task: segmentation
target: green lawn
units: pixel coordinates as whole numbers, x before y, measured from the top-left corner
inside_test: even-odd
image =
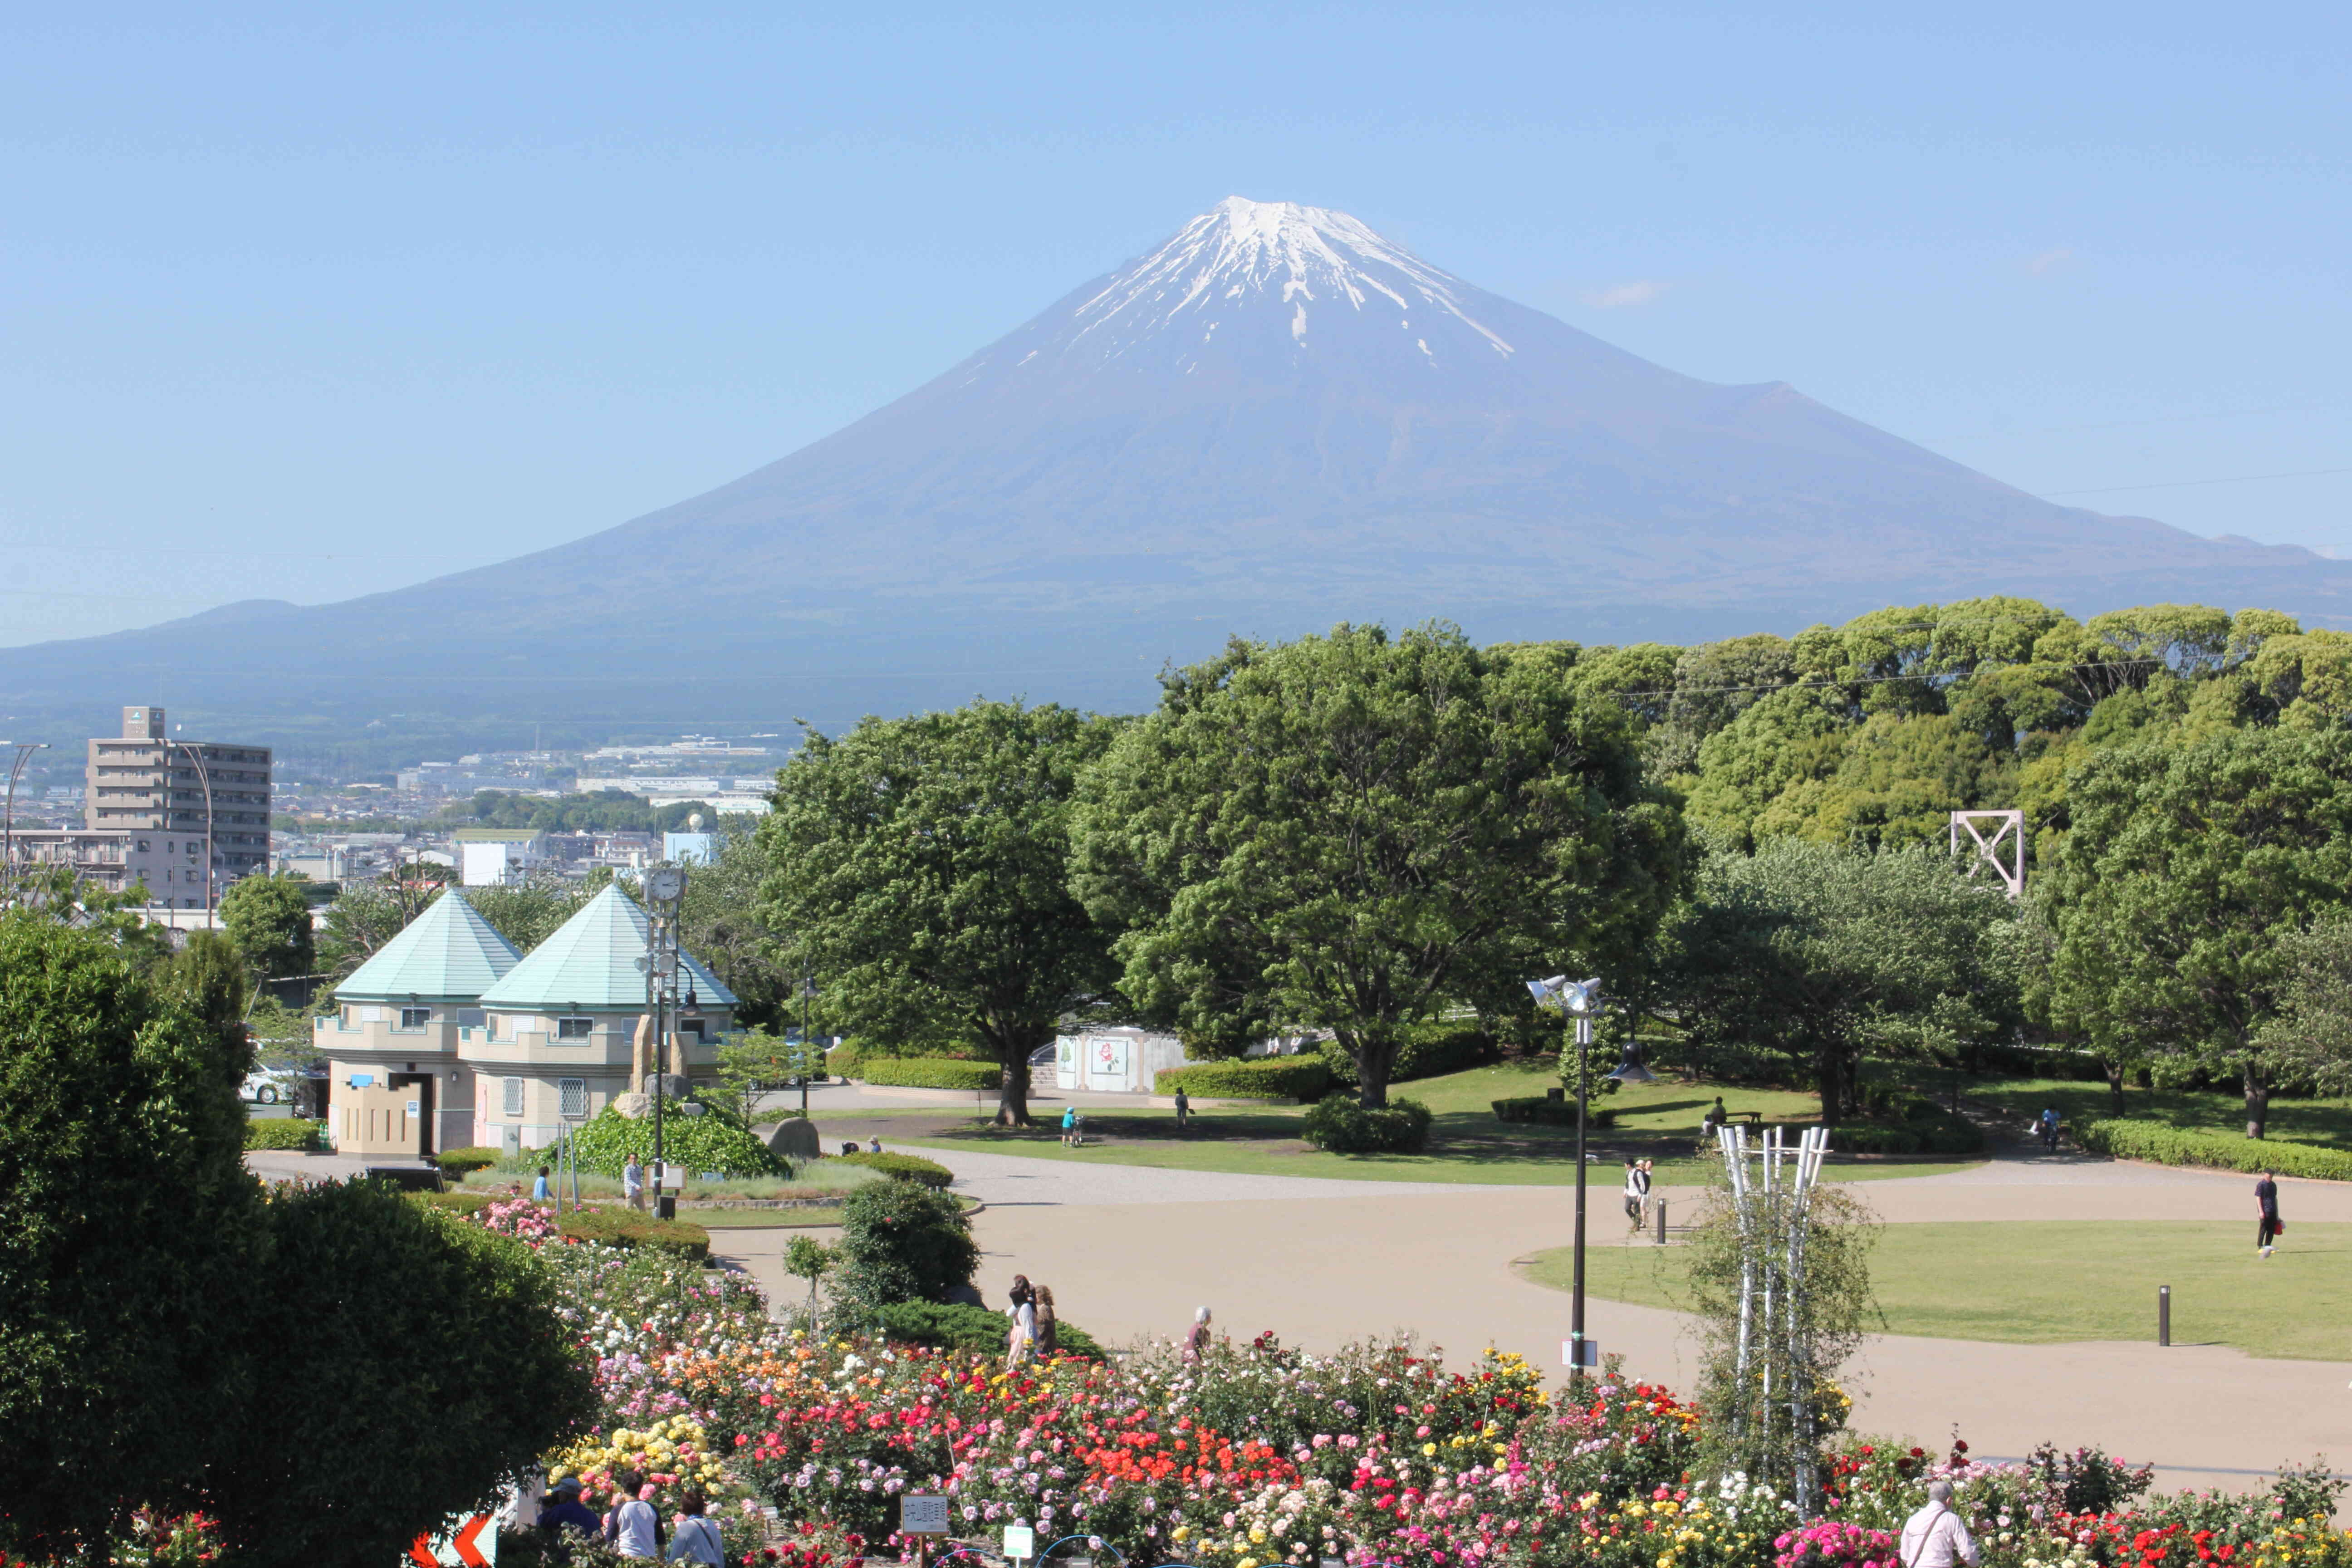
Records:
[[[2270,1358],[2352,1361],[2352,1329],[2340,1306],[2352,1293],[2352,1225],[2294,1223],[2269,1261],[2257,1258],[2250,1222],[2039,1222],[1897,1224],[1882,1227],[1870,1264],[1886,1332],[2027,1344],[2095,1340],[2154,1342],[2158,1286],[2172,1286],[2172,1332],[2174,1344],[2221,1343]],[[1686,1249],[1623,1245],[1605,1225],[1606,1243],[1587,1247],[1587,1289],[1595,1297],[1687,1310]],[[1536,1254],[1519,1271],[1538,1283],[1566,1290],[1572,1274],[1570,1247]]]
[[[2114,1103],[2105,1083],[2018,1078],[1961,1078],[1961,1092],[1969,1101],[2000,1110],[2004,1121],[2019,1130],[2044,1107],[2055,1107],[2067,1124],[2115,1116]],[[2126,1087],[2124,1116],[2162,1122],[2180,1129],[2242,1134],[2244,1125],[2243,1096],[2236,1092],[2168,1090]],[[2265,1137],[2352,1151],[2352,1098],[2274,1100],[2270,1103]],[[1944,1104],[1948,1102],[1952,1075],[1907,1067],[1890,1068]]]
[[[892,1147],[970,1148],[1078,1162],[1251,1173],[1441,1183],[1562,1185],[1573,1184],[1574,1128],[1499,1122],[1490,1108],[1496,1099],[1540,1094],[1557,1079],[1549,1060],[1525,1066],[1506,1064],[1397,1085],[1391,1093],[1427,1103],[1434,1114],[1430,1149],[1420,1155],[1335,1155],[1313,1150],[1297,1134],[1303,1107],[1289,1105],[1212,1109],[1194,1112],[1190,1129],[1180,1134],[1171,1111],[1143,1109],[1086,1112],[1087,1147],[1065,1149],[1055,1128],[1004,1129],[947,1110],[894,1112],[881,1136]],[[1628,1154],[1654,1159],[1661,1185],[1705,1182],[1706,1170],[1695,1157],[1697,1125],[1717,1088],[1661,1082],[1623,1088],[1592,1102],[1615,1113],[1616,1126],[1591,1131],[1588,1149],[1602,1159],[1589,1179],[1614,1190],[1619,1163]],[[1723,1088],[1727,1109],[1760,1110],[1774,1121],[1809,1121],[1818,1101],[1809,1093]],[[1929,1174],[1967,1168],[1973,1161],[1877,1159],[1835,1163],[1831,1176],[1841,1181]]]

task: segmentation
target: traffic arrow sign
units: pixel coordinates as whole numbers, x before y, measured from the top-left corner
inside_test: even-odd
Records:
[[[421,1533],[411,1545],[408,1553],[409,1558],[422,1568],[442,1568],[435,1550],[434,1538],[428,1533]]]
[[[490,1516],[485,1513],[473,1516],[452,1537],[452,1545],[459,1561],[468,1568],[489,1568],[496,1548],[494,1531],[491,1538],[490,1555],[487,1557],[477,1544],[477,1539],[490,1521]]]
[[[419,1534],[406,1554],[417,1568],[495,1568],[497,1536],[489,1512],[473,1514],[446,1535]]]

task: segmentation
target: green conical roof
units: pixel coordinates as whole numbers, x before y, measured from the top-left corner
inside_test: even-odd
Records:
[[[646,981],[636,962],[645,957],[649,921],[644,910],[614,885],[608,885],[481,995],[483,1006],[514,1010],[644,1011]],[[699,1002],[732,1007],[737,998],[708,970],[689,955],[681,956]]]
[[[335,995],[341,1000],[472,1002],[523,960],[520,951],[488,923],[460,893],[452,889],[444,893],[335,988]]]

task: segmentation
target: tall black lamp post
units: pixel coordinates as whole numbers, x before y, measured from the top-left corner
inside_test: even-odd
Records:
[[[1589,1059],[1593,1017],[1601,1008],[1601,983],[1597,977],[1576,982],[1560,975],[1526,983],[1538,1005],[1559,1009],[1572,1022],[1577,1058],[1576,1175],[1570,1363],[1572,1377],[1580,1377],[1600,1364],[1597,1346],[1588,1341],[1585,1331],[1585,1261],[1587,1210],[1587,1140],[1590,1079]],[[1654,1076],[1641,1062],[1638,1044],[1630,1039],[1619,1065],[1606,1077],[1621,1082],[1654,1082]]]

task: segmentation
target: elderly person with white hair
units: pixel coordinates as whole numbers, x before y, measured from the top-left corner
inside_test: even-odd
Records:
[[[1939,1479],[1930,1483],[1927,1504],[1909,1517],[1904,1527],[1899,1545],[1900,1568],[1954,1568],[1963,1563],[1973,1568],[1979,1563],[1979,1549],[1952,1504],[1955,1490],[1949,1481]]]
[[[1202,1360],[1210,1342],[1212,1315],[1210,1308],[1202,1306],[1196,1310],[1194,1320],[1182,1343],[1182,1359],[1187,1363],[1197,1363]]]

